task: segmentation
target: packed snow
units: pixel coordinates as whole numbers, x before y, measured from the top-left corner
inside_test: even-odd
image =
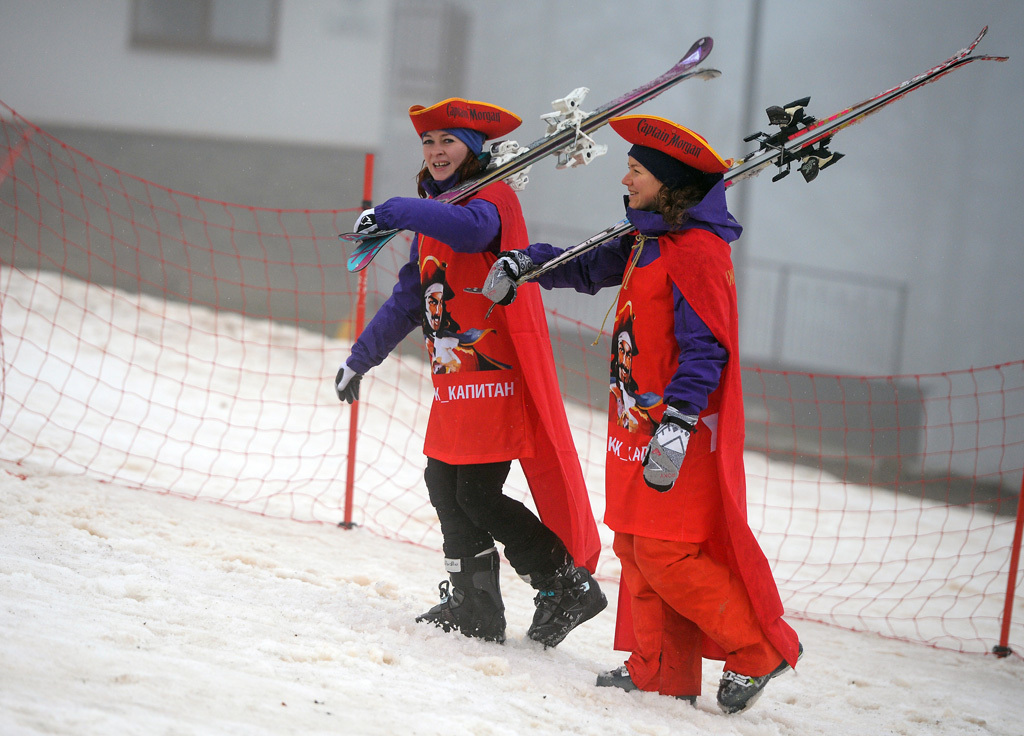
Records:
[[[613,564],[601,569],[610,608],[549,651],[524,637],[532,616],[533,591],[505,566],[502,579],[509,629],[505,645],[482,642],[413,622],[416,616],[434,604],[444,567],[433,537],[424,547],[385,538],[372,524],[352,529],[269,517],[220,504],[182,498],[191,472],[165,494],[136,490],[109,478],[95,481],[55,462],[49,451],[15,464],[11,445],[0,454],[0,731],[7,736],[35,734],[415,734],[420,735],[617,734],[857,735],[1019,735],[1024,727],[1024,659],[945,651],[791,618],[807,651],[797,671],[773,680],[752,710],[725,717],[714,702],[721,662],[705,662],[704,692],[695,709],[673,698],[594,687],[597,673],[621,664],[625,655],[612,649],[616,588]],[[112,354],[143,356],[115,340],[159,334],[194,320],[172,315],[167,324],[148,324],[144,312],[163,320],[181,305],[156,310],[149,302],[119,296],[111,302],[135,311],[114,321],[133,330],[111,331],[102,345]],[[28,332],[12,270],[6,271],[3,342],[9,358]],[[218,343],[217,368],[235,372],[246,358],[230,355],[231,339]],[[198,394],[198,407],[177,406],[184,416],[202,417],[218,403]],[[70,304],[81,304],[70,281],[36,294],[62,294]],[[89,372],[89,355],[78,351],[77,380]],[[191,453],[198,478],[211,459],[202,453]],[[794,475],[777,492],[800,493],[801,482]],[[821,498],[772,509],[821,507]],[[8,372],[4,391],[17,391],[17,371]],[[140,452],[147,433],[133,438],[132,452]],[[959,530],[947,540],[962,554]],[[55,353],[67,347],[63,338],[49,343]],[[387,499],[386,478],[376,492]],[[787,520],[768,518],[768,529]],[[124,390],[116,380],[103,385]]]
[[[620,663],[624,655],[612,650],[614,607],[572,633],[558,648],[547,650],[524,638],[532,613],[532,590],[506,570],[502,580],[510,637],[504,645],[482,642],[412,622],[415,616],[435,603],[442,562],[437,552],[381,538],[367,531],[273,519],[220,506],[2,463],[0,467],[0,603],[0,731],[7,736],[35,734],[373,734],[462,735],[563,734],[600,735],[700,733],[743,735],[1019,735],[1024,721],[1024,664],[1020,659],[958,654],[794,620],[807,652],[797,671],[775,679],[749,712],[725,717],[714,702],[720,663],[706,662],[704,692],[696,707],[660,695],[594,687],[595,675]],[[607,582],[604,588],[614,603],[616,590]]]

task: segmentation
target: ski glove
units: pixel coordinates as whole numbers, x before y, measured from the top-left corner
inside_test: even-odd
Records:
[[[534,263],[524,251],[512,250],[504,253],[491,267],[481,291],[483,295],[495,303],[501,305],[511,304],[516,298],[518,285],[516,281],[534,268]]]
[[[652,439],[645,450],[642,461],[644,481],[650,487],[659,492],[670,491],[678,477],[690,436],[695,430],[697,416],[685,415],[673,407],[668,406]]]
[[[373,207],[363,211],[357,219],[354,225],[354,232],[363,235],[372,235],[381,231],[382,227],[378,224]]]
[[[362,375],[349,368],[346,361],[340,367],[335,380],[335,388],[339,400],[350,404],[359,399],[359,386]]]

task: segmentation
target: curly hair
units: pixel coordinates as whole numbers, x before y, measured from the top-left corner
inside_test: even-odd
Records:
[[[685,223],[689,216],[688,212],[690,208],[701,202],[716,183],[722,179],[722,174],[705,174],[700,181],[687,184],[677,188],[671,189],[663,184],[655,198],[653,210],[662,215],[671,228],[678,229]]]
[[[462,182],[474,176],[484,168],[484,164],[480,158],[470,153],[455,171],[458,178],[457,182]],[[429,168],[425,164],[416,176],[417,191],[420,198],[426,198],[429,196],[423,186],[423,182],[432,178]]]

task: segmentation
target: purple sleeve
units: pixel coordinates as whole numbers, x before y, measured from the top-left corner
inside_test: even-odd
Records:
[[[399,271],[398,280],[391,295],[374,315],[352,347],[351,354],[347,362],[350,368],[360,374],[364,374],[371,368],[379,365],[412,330],[421,325],[422,315],[420,280],[418,264],[418,237],[411,246],[410,259]]]
[[[572,288],[581,293],[594,294],[601,289],[620,284],[627,264],[631,246],[628,238],[620,240],[595,248],[540,276],[536,280],[544,289],[561,288]],[[552,259],[564,250],[545,243],[535,243],[526,248],[525,252],[535,264],[540,265]]]
[[[429,199],[394,197],[373,208],[379,225],[384,228],[408,230],[435,238],[458,252],[473,253],[485,251],[499,238],[501,229],[500,215],[494,204],[482,199],[474,199],[463,205],[450,204]]]
[[[707,407],[708,397],[717,387],[723,370],[728,360],[728,351],[719,342],[675,286],[673,286],[675,301],[675,333],[680,349],[678,368],[666,388],[663,398],[666,404],[670,404],[685,414],[697,415]]]

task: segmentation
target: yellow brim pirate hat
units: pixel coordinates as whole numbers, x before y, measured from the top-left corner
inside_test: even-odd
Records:
[[[507,135],[521,124],[522,120],[512,112],[488,103],[460,98],[448,98],[429,107],[415,105],[409,108],[409,116],[418,134],[422,136],[426,131],[466,128],[480,132],[485,136],[485,140],[491,140]]]
[[[730,168],[731,162],[723,159],[702,136],[676,123],[659,117],[643,115],[629,115],[612,118],[609,123],[614,130],[628,142],[638,146],[656,151],[699,171],[710,174],[722,174]],[[636,159],[656,176],[659,175],[640,159]],[[670,186],[672,185],[659,176],[659,180]]]

